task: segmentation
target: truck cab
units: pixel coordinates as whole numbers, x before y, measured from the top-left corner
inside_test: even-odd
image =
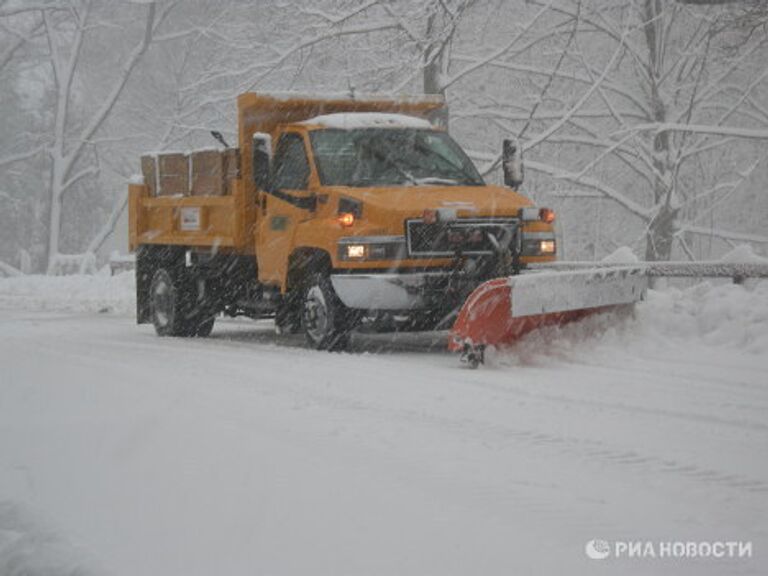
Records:
[[[446,132],[429,120],[444,104],[436,98],[402,102],[375,100],[266,100],[264,96],[248,94],[239,98],[241,175],[233,185],[232,224],[240,229],[230,234],[232,247],[222,245],[223,234],[217,235],[206,218],[211,243],[219,242],[216,250],[239,262],[228,290],[208,289],[208,297],[217,300],[211,309],[260,316],[273,313],[279,330],[303,330],[312,347],[327,349],[343,348],[351,329],[362,324],[367,328],[426,329],[447,328],[470,291],[488,279],[517,273],[529,263],[555,260],[556,248],[551,211],[534,207],[529,199],[518,193],[520,173],[511,141],[504,146],[505,186],[488,185],[463,150]],[[216,260],[204,256],[208,246],[189,246],[192,262]],[[244,256],[254,277],[239,272]],[[147,319],[153,317],[151,285]],[[250,290],[234,284],[249,283]]]

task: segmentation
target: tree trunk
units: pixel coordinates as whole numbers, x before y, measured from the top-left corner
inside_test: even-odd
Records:
[[[437,33],[437,26],[436,22],[437,14],[433,13],[429,17],[427,21],[427,32],[426,36],[430,41],[424,54],[423,85],[424,94],[433,95],[439,95],[445,98],[445,89],[442,84],[445,53],[445,44],[441,44],[439,37],[435,37]],[[446,105],[431,119],[445,129],[448,130],[448,110]]]
[[[47,265],[47,273],[51,275],[57,256],[59,255],[60,243],[59,245],[61,226],[62,200],[61,196],[54,193],[51,198],[50,219],[48,234]]]
[[[648,224],[646,236],[647,241],[645,259],[649,261],[666,260],[670,259],[678,211],[670,204],[673,197],[674,185],[670,163],[670,132],[664,131],[655,135],[653,145],[653,165],[656,172],[654,179],[654,202],[659,209]],[[648,63],[646,71],[648,76],[653,121],[662,124],[666,122],[667,115],[666,108],[659,86],[663,62],[663,15],[664,7],[661,0],[645,0],[643,15],[644,21],[644,33],[648,50]]]
[[[646,236],[647,240],[645,258],[648,261],[668,261],[671,257],[674,235],[676,231],[676,223],[678,211],[667,206],[664,206],[649,224]]]

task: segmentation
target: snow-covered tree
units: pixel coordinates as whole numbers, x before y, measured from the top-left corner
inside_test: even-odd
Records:
[[[220,130],[231,143],[236,139],[235,97],[245,91],[432,93],[445,95],[450,107],[450,128],[491,179],[497,178],[501,138],[519,136],[526,152],[529,196],[559,205],[566,240],[595,256],[627,243],[653,260],[683,254],[692,258],[710,255],[707,240],[768,243],[753,206],[764,206],[753,181],[766,169],[768,78],[764,5],[750,0],[706,6],[694,1],[628,0],[323,0],[256,3],[249,0],[114,3],[101,0],[0,1],[0,129],[9,136],[0,141],[0,222],[0,260],[19,265],[31,253],[39,270],[51,266],[60,252],[96,252],[111,234],[125,204],[125,179],[138,170],[138,157],[144,151],[212,145],[209,130]]]
[[[98,146],[101,127],[112,112],[132,74],[147,51],[158,28],[174,4],[157,6],[155,2],[117,5],[96,0],[69,0],[58,2],[25,3],[8,1],[0,6],[0,18],[5,29],[23,25],[36,34],[36,47],[17,69],[17,74],[32,71],[46,80],[38,95],[45,106],[38,115],[43,121],[42,133],[37,135],[45,157],[45,197],[40,199],[36,217],[45,222],[33,243],[41,263],[50,270],[60,253],[66,198],[73,195],[84,195],[70,211],[72,215],[94,212],[105,200],[96,194],[101,167]],[[7,50],[8,56],[2,60],[8,66],[26,36],[20,35]],[[35,155],[39,150],[33,149],[4,157],[1,164],[18,163],[24,155]]]
[[[593,1],[561,0],[552,1],[532,0],[530,4],[548,12],[536,27],[529,28],[521,43],[529,51],[511,51],[489,63],[505,76],[504,82],[536,98],[532,103],[519,105],[510,92],[492,97],[477,96],[478,104],[463,114],[472,119],[485,118],[504,132],[522,135],[530,169],[549,178],[536,180],[537,184],[562,188],[561,197],[593,191],[613,202],[616,225],[624,234],[623,242],[643,246],[648,260],[669,259],[676,244],[689,258],[695,255],[686,237],[706,233],[728,240],[768,242],[763,234],[728,229],[725,222],[705,228],[699,221],[712,207],[727,200],[758,168],[768,145],[768,118],[764,104],[768,92],[765,37],[751,37],[734,51],[724,21],[728,13],[721,7],[699,7],[656,0]],[[498,155],[489,155],[490,166],[497,165]],[[635,230],[635,238],[627,237],[627,230]]]

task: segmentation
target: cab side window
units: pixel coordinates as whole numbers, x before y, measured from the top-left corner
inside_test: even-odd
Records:
[[[279,139],[275,154],[274,189],[279,190],[283,189],[292,190],[307,190],[310,171],[302,137],[297,134],[285,134]]]

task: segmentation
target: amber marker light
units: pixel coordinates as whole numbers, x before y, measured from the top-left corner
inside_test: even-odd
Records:
[[[555,214],[554,210],[547,208],[541,208],[539,212],[539,216],[542,221],[548,224],[554,223],[555,219]]]
[[[348,213],[343,213],[338,216],[338,222],[344,227],[349,227],[353,225],[355,221],[355,217],[354,214],[346,212]]]
[[[437,210],[431,209],[424,209],[422,216],[424,223],[429,224],[435,224],[438,219],[438,214]]]

